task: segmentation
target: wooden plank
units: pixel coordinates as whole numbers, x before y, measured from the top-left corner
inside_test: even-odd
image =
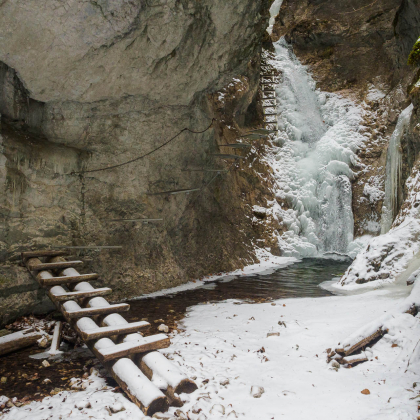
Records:
[[[119,312],[127,312],[130,308],[130,304],[116,304],[105,307],[99,308],[82,308],[79,310],[72,310],[68,311],[63,307],[63,315],[68,319],[75,319],[87,316],[106,315],[114,312],[118,313]]]
[[[32,251],[22,252],[21,255],[23,260],[35,257],[43,257],[64,256],[69,254],[65,251],[49,250],[42,250],[38,251]]]
[[[63,326],[61,321],[57,321],[54,327],[53,337],[52,340],[51,347],[49,351],[50,354],[53,355],[58,354],[61,340],[62,325]]]
[[[234,144],[219,145],[219,147],[223,147],[238,148],[249,148],[253,146],[251,144],[241,143],[232,143]]]
[[[28,263],[28,268],[30,271],[34,271],[51,270],[68,268],[72,267],[81,266],[84,264],[83,261],[78,260],[76,261],[54,262],[50,263],[32,264]]]
[[[185,189],[166,191],[154,193],[148,192],[147,195],[173,195],[187,193],[187,194],[191,192],[199,191],[202,189],[200,188],[195,188],[191,189]]]
[[[82,274],[78,276],[66,276],[54,277],[46,279],[46,278],[43,279],[37,276],[38,281],[45,287],[66,284],[70,284],[78,283],[91,280],[95,280],[99,278],[99,274],[93,273],[89,274]]]
[[[56,246],[52,248],[63,249],[92,249],[94,250],[99,249],[121,249],[124,247],[120,246]]]
[[[217,157],[224,159],[244,159],[244,156],[235,155],[227,154],[211,154],[212,156]]]
[[[84,330],[77,325],[78,332],[82,339],[86,341],[108,337],[123,335],[132,333],[136,333],[140,331],[144,330],[150,327],[150,323],[143,321],[139,321],[137,322],[129,323],[119,326],[101,327]]]
[[[125,357],[136,354],[169,347],[170,343],[170,339],[164,334],[158,334],[153,336],[143,337],[142,341],[124,342],[111,347],[102,348],[97,350],[98,357],[101,361],[105,362],[119,358]]]
[[[85,298],[91,297],[102,296],[107,295],[112,293],[112,289],[108,288],[100,288],[89,291],[84,291],[68,292],[60,294],[55,294],[50,292],[49,290],[48,295],[51,299],[54,298],[59,302],[62,302],[70,300]]]
[[[30,346],[36,343],[43,335],[42,333],[35,331],[31,327],[31,329],[24,330],[7,335],[0,338],[0,356],[20,349],[26,347]]]

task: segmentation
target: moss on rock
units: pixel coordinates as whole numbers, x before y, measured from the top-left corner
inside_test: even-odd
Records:
[[[414,66],[420,66],[420,38],[419,38],[414,45],[412,50],[408,58],[408,64]]]

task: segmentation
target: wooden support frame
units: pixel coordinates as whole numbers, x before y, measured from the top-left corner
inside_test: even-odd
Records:
[[[49,293],[49,297],[55,305],[62,313],[91,350],[96,355],[133,402],[148,416],[152,416],[154,413],[167,411],[169,407],[168,399],[181,406],[182,400],[170,397],[170,391],[167,398],[132,361],[124,356],[139,357],[146,352],[162,357],[169,365],[171,370],[177,370],[165,357],[152,350],[169,347],[169,339],[164,333],[143,338],[137,331],[151,325],[144,321],[130,324],[117,312],[116,308],[130,308],[128,304],[111,305],[104,299],[98,296],[98,291],[102,292],[111,290],[107,288],[96,289],[87,282],[86,275],[81,275],[73,267],[64,269],[59,280],[48,271],[37,270],[31,271],[32,276],[42,285],[46,288],[45,281],[58,287]],[[91,328],[78,329],[76,319],[70,315],[83,312],[83,314],[92,313],[91,311],[100,311],[102,315],[109,313],[105,319],[117,320],[106,327],[99,327],[90,319]],[[107,336],[127,335],[130,339],[125,340],[120,344],[116,344],[111,341],[107,348],[95,349],[95,340],[111,340]],[[193,381],[179,375],[174,377],[181,377],[179,382],[190,383],[184,386],[184,392],[191,392],[198,388]],[[82,308],[74,301],[67,298],[72,295],[78,298],[94,297],[87,303],[90,307]],[[34,253],[32,265],[37,267],[43,263],[39,260],[39,253]],[[54,255],[50,261],[57,264],[66,262],[61,256]],[[60,285],[65,283],[68,287],[76,283],[75,289],[68,292]],[[141,390],[150,387],[147,392],[148,396]],[[168,378],[174,378],[173,373],[169,372]],[[62,276],[67,272],[68,276]],[[71,301],[74,304],[66,304]],[[134,335],[136,340],[132,341]],[[30,265],[26,264],[29,270]]]

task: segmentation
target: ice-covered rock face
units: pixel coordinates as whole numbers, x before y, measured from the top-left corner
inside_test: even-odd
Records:
[[[282,219],[288,230],[279,239],[280,247],[286,255],[314,256],[328,252],[348,253],[353,237],[353,222],[351,181],[354,175],[349,166],[356,161],[355,152],[366,138],[360,133],[363,115],[363,109],[352,102],[335,94],[323,92],[315,88],[315,83],[305,67],[301,65],[285,41],[281,39],[275,46],[277,55],[270,63],[281,72],[281,82],[276,88],[278,104],[277,111],[278,115],[279,133],[274,142],[279,146],[273,148],[268,160],[273,167],[277,188],[276,195],[280,202],[286,202],[289,209],[275,205],[277,217]],[[351,246],[352,255],[354,250]]]

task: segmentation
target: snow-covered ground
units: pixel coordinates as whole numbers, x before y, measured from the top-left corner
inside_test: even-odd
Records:
[[[200,388],[192,394],[183,396],[187,402],[181,409],[173,408],[164,417],[198,420],[211,419],[282,419],[293,420],[312,419],[316,420],[413,419],[417,417],[417,389],[412,386],[418,379],[416,364],[407,367],[406,346],[413,348],[420,338],[419,318],[408,316],[409,320],[393,336],[387,335],[372,348],[373,353],[369,361],[350,369],[342,368],[336,370],[326,363],[326,348],[332,348],[354,331],[400,304],[411,288],[386,284],[382,288],[361,294],[321,298],[287,299],[261,304],[244,304],[238,301],[229,301],[191,307],[181,326],[183,332],[173,335],[171,347],[163,351],[171,359],[189,376],[195,379]],[[106,388],[105,381],[94,374],[85,382],[86,389],[79,392],[65,392],[19,408],[15,407],[3,416],[2,420],[87,419],[139,419],[144,417],[140,410],[122,395]],[[361,394],[368,388],[370,395]]]

